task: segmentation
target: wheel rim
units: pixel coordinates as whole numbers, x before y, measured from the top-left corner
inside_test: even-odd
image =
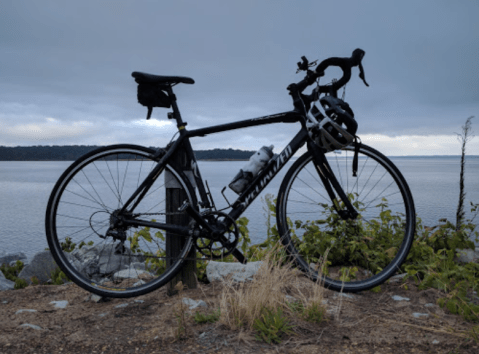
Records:
[[[342,288],[348,291],[363,290],[381,283],[396,271],[409,250],[411,229],[411,206],[406,195],[407,187],[395,169],[387,165],[382,157],[369,150],[361,149],[359,154],[357,176],[352,178],[353,147],[347,147],[340,155],[332,153],[326,155],[330,166],[338,181],[360,214],[357,220],[343,221],[334,209],[326,191],[312,163],[312,157],[305,159],[289,180],[284,197],[282,208],[283,225],[288,225],[284,233],[290,236],[285,239],[290,252],[295,255],[300,267],[316,280],[320,269],[324,275],[322,279],[326,285],[338,289]]]
[[[67,276],[89,288],[97,289],[104,292],[120,293],[124,296],[130,293],[145,293],[163,284],[176,273],[192,244],[191,237],[183,238],[183,247],[177,258],[166,257],[166,236],[180,236],[157,229],[141,227],[117,227],[117,237],[109,236],[103,239],[116,213],[157,164],[148,152],[123,148],[101,152],[88,157],[65,174],[53,197],[49,220],[51,235],[49,245],[54,249]],[[166,213],[166,184],[173,188],[182,188],[191,202],[192,198],[188,186],[174,170],[167,166],[135,209],[133,214],[143,214],[137,218],[148,221],[165,222],[167,217],[169,223],[183,223],[186,217],[175,212],[173,216]],[[146,213],[162,213],[159,215],[143,215]]]

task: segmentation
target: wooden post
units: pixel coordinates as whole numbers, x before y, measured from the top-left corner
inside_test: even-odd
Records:
[[[187,198],[187,194],[173,176],[169,172],[165,172],[166,204],[166,212],[177,212],[179,208]],[[181,270],[167,285],[167,293],[170,297],[178,292],[175,287],[180,281],[190,289],[197,289],[196,270],[196,260],[186,260]],[[191,162],[188,158],[184,148],[179,148],[171,160],[170,165],[178,171],[183,171],[188,177],[193,176],[191,170]],[[175,258],[179,253],[185,241],[177,235],[166,232],[166,246],[167,266],[169,266],[169,258]],[[181,225],[188,225],[191,219],[188,215],[167,215],[165,221]],[[192,259],[196,258],[196,249],[193,245],[187,257]],[[194,185],[194,181],[189,180]]]

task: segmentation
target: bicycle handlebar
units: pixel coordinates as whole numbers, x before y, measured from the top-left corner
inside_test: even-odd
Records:
[[[305,78],[299,82],[295,84],[294,83],[288,86],[288,90],[292,91],[296,91],[300,93],[310,85],[314,83],[316,79],[324,75],[324,71],[330,66],[339,66],[343,72],[341,79],[331,85],[320,85],[314,90],[318,93],[325,93],[333,91],[336,91],[347,83],[351,77],[351,68],[355,66],[359,66],[360,72],[359,77],[362,79],[366,86],[369,86],[365,80],[363,67],[361,61],[365,54],[363,50],[358,48],[354,50],[350,58],[346,58],[332,57],[324,60],[318,65],[314,71],[308,70]]]

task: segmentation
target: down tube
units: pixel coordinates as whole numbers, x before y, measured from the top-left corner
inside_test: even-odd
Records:
[[[264,170],[259,174],[233,204],[233,209],[229,214],[235,221],[247,208],[291,158],[305,143],[307,138],[308,132],[303,128],[298,133],[279,155],[277,156],[275,160],[268,164]]]

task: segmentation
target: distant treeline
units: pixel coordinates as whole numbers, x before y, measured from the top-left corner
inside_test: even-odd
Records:
[[[93,150],[101,146],[93,146],[75,145],[73,146],[32,146],[24,147],[20,146],[14,147],[10,147],[0,146],[0,161],[72,161]],[[199,150],[194,152],[198,160],[247,160],[255,151],[248,151],[229,149],[214,149],[212,150]],[[153,149],[157,148],[151,147]]]

